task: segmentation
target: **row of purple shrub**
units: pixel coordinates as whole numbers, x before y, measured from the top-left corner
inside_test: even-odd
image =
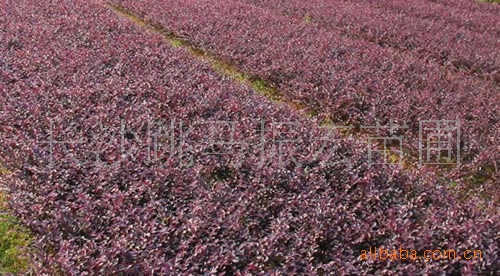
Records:
[[[393,50],[379,47],[369,42],[349,38],[279,15],[274,12],[236,1],[179,1],[145,0],[139,1],[117,0],[112,2],[127,9],[151,22],[162,26],[167,30],[239,67],[244,71],[268,81],[282,91],[289,100],[300,101],[319,113],[319,117],[328,117],[338,124],[374,125],[377,119],[385,126],[391,119],[398,123],[406,122],[409,126],[408,131],[395,134],[404,136],[406,146],[416,153],[418,149],[419,125],[420,120],[459,120],[461,124],[460,149],[462,162],[465,168],[487,166],[499,160],[498,144],[500,124],[498,93],[496,85],[472,77],[462,72],[450,73],[437,64],[406,55],[400,55]]]
[[[211,273],[338,273],[342,274],[439,272],[498,273],[500,266],[498,254],[500,224],[497,216],[479,212],[476,207],[459,205],[435,180],[424,180],[379,166],[368,167],[365,145],[347,141],[329,144],[323,154],[314,155],[324,142],[316,139],[326,134],[313,121],[304,119],[286,107],[276,106],[248,89],[216,74],[206,65],[192,59],[185,51],[168,46],[160,37],[147,33],[93,1],[10,1],[1,11],[0,74],[0,154],[3,163],[13,174],[1,180],[11,187],[12,207],[35,234],[37,274],[112,274],[125,275]],[[457,260],[442,262],[360,261],[359,254],[371,246],[404,247],[419,250],[445,248],[483,250],[483,259],[474,261]],[[224,127],[211,129],[206,126],[216,121],[233,121],[236,125],[234,136],[248,142],[241,146],[242,163],[235,166],[231,155],[216,154],[225,147],[207,143],[206,135],[226,139],[231,131]],[[261,147],[263,126],[267,129],[277,126],[282,139],[299,141],[276,145],[273,133],[265,132],[265,161],[261,167]],[[165,135],[151,137],[148,133],[150,122],[165,122]],[[161,144],[161,154],[152,162],[148,153],[152,142]],[[281,154],[271,155],[272,147],[283,146]],[[181,132],[187,143],[180,146]],[[294,122],[289,125],[271,123]]]
[[[435,61],[453,70],[463,70],[471,74],[480,76],[500,83],[500,54],[497,50],[500,34],[498,27],[498,14],[491,14],[480,12],[463,11],[462,13],[452,12],[445,6],[419,1],[420,5],[408,5],[407,1],[387,1],[364,3],[345,1],[289,1],[285,2],[273,0],[243,0],[242,2],[250,3],[263,8],[276,11],[280,14],[290,15],[302,20],[306,15],[310,21],[326,30],[356,38],[365,39],[383,47],[389,47],[414,53],[421,59]],[[434,5],[439,7],[429,11]]]
[[[479,33],[491,33],[498,34],[498,29],[494,19],[500,15],[500,8],[488,4],[465,0],[460,3],[460,1],[437,1],[415,0],[404,1],[398,0],[387,0],[375,2],[367,0],[357,0],[353,1],[348,1],[360,7],[371,7],[376,10],[384,11],[388,13],[397,14],[408,18],[408,24],[419,24],[420,21],[426,21],[439,22],[444,26],[454,26],[460,29],[464,29]],[[323,5],[337,5],[342,9],[345,5],[347,1],[334,1],[322,1]],[[260,4],[277,2],[268,0],[255,0],[255,2]],[[295,1],[287,1],[285,6]],[[467,7],[463,3],[473,4]]]
[[[496,14],[496,15],[500,14],[500,6],[493,1],[477,1],[459,0],[455,1],[443,0],[438,0],[433,2],[441,4],[445,6],[451,10],[464,10],[476,12]]]

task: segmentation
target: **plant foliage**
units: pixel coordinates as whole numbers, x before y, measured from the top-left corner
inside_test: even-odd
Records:
[[[499,274],[500,220],[492,202],[482,211],[473,197],[465,206],[448,193],[444,183],[428,174],[402,172],[388,165],[369,165],[366,144],[345,139],[338,131],[321,128],[317,119],[307,119],[285,105],[276,105],[253,91],[220,75],[181,48],[173,48],[159,36],[146,32],[126,19],[120,18],[100,2],[77,0],[8,1],[0,11],[0,157],[12,174],[1,177],[12,191],[11,205],[19,218],[34,232],[36,255],[33,261],[36,274],[103,275],[274,274],[464,274]],[[490,87],[467,76],[446,78],[439,70],[417,59],[403,62],[386,50],[341,37],[249,5],[234,1],[186,1],[115,1],[169,29],[285,89],[293,99],[319,103],[326,112],[348,115],[362,123],[370,118],[397,115],[406,120],[445,115],[445,103],[462,110],[452,116],[491,117],[488,126],[499,126]],[[483,260],[435,262],[362,261],[359,254],[371,246],[390,248],[482,250]],[[474,135],[489,148],[499,145],[489,141],[492,132],[475,133],[485,125],[480,121],[466,126],[466,135]],[[212,128],[214,122],[234,122],[234,131],[227,123]],[[159,145],[159,155],[150,155],[153,146]],[[478,147],[469,139],[471,156]],[[422,104],[425,100],[439,105],[430,107]],[[151,130],[157,131],[163,135],[151,137]],[[211,139],[227,143],[214,144]]]

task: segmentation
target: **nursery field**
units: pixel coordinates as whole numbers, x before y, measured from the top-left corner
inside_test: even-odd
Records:
[[[391,0],[377,1],[355,0],[167,0],[73,0],[29,1],[0,0],[0,195],[2,199],[0,234],[0,273],[31,273],[37,275],[195,275],[199,274],[260,275],[499,275],[500,269],[500,4],[464,0]]]

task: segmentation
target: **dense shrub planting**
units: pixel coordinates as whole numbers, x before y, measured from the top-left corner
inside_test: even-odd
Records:
[[[331,24],[335,19],[340,24],[336,27],[343,27],[340,23],[347,22],[356,23],[357,25],[367,23],[375,17],[381,17],[384,12],[388,18],[398,18],[399,21],[406,20],[405,26],[418,26],[426,22],[438,23],[442,25],[443,29],[453,27],[459,30],[468,30],[475,33],[488,34],[484,38],[491,38],[498,35],[497,20],[499,13],[498,8],[495,12],[489,4],[483,5],[491,10],[480,8],[476,5],[468,7],[463,7],[463,3],[456,5],[457,1],[449,1],[453,5],[449,5],[445,2],[415,0],[417,1],[403,1],[399,0],[377,1],[377,2],[365,0],[345,1],[314,1],[302,2],[296,1],[260,0],[242,0],[242,2],[250,3],[270,9],[282,12],[288,15],[304,15],[311,12],[318,13],[316,19],[323,19],[318,22],[325,24],[328,20],[324,15],[327,11],[336,8],[337,12],[331,14],[330,19]],[[363,21],[358,20],[364,15],[371,15]],[[347,18],[347,16],[353,16],[356,18]],[[340,21],[342,20],[353,20],[351,21]],[[470,3],[474,1],[464,1]],[[320,9],[325,9],[321,13]],[[354,11],[358,11],[357,15]],[[429,34],[434,36],[437,34]]]
[[[447,25],[451,24],[460,28],[464,28],[475,32],[484,33],[489,32],[498,33],[498,29],[495,27],[494,18],[500,14],[500,10],[489,4],[479,3],[481,1],[423,1],[419,0],[413,1],[405,1],[391,0],[389,1],[381,1],[378,6],[379,7],[392,12],[401,13],[410,18],[415,18],[440,22]],[[364,4],[369,4],[368,1],[360,0]],[[463,4],[469,4],[468,7]]]
[[[491,83],[480,80],[459,72],[452,74],[436,64],[406,55],[400,56],[390,49],[384,49],[366,41],[351,39],[278,15],[274,12],[236,1],[168,1],[157,0],[143,1],[117,0],[113,2],[211,52],[270,82],[283,91],[290,100],[297,100],[307,103],[309,107],[337,122],[364,126],[373,125],[377,119],[386,125],[392,119],[397,122],[406,122],[410,127],[405,134],[406,146],[417,151],[419,120],[461,120],[462,163],[470,167],[490,166],[499,159],[498,143],[499,115],[498,87]]]
[[[223,273],[227,274],[298,273],[314,274],[431,273],[498,274],[500,267],[498,252],[500,224],[493,206],[476,206],[474,197],[468,205],[459,204],[436,179],[402,172],[388,166],[369,165],[366,144],[345,140],[336,131],[319,128],[315,119],[307,119],[287,107],[274,104],[247,88],[217,74],[207,65],[193,60],[185,50],[172,48],[156,35],[146,32],[97,3],[90,1],[10,1],[0,13],[0,100],[0,154],[2,163],[13,173],[0,179],[12,190],[11,207],[35,235],[36,254],[34,258],[37,274],[120,275],[165,275]],[[483,250],[483,260],[410,261],[378,260],[362,261],[359,253],[371,246],[394,248],[405,247],[421,251],[429,249]],[[178,13],[191,17],[190,10],[174,6]],[[356,56],[346,49],[345,55]],[[318,98],[327,95],[318,91]]]
[[[422,59],[430,59],[455,70],[459,69],[469,73],[500,82],[499,59],[499,53],[497,49],[500,37],[500,31],[498,27],[498,14],[491,14],[466,10],[459,12],[438,4],[425,3],[418,1],[419,5],[408,5],[407,1],[386,1],[380,2],[366,1],[287,1],[285,5],[282,1],[243,0],[263,8],[275,10],[279,13],[294,16],[300,19],[307,15],[315,23],[328,30],[354,37],[368,40],[384,47],[389,47],[412,52]]]
[[[383,8],[399,13],[403,13],[406,17],[419,18],[425,20],[434,20],[447,25],[452,24],[458,27],[481,33],[498,34],[498,28],[495,28],[494,19],[500,14],[500,10],[489,4],[477,3],[478,1],[455,1],[451,2],[435,1],[406,1],[407,6],[401,1],[396,0],[394,1],[386,1],[382,2]],[[472,4],[467,7],[463,4]],[[364,3],[368,2],[363,0]]]
[[[493,5],[489,3],[498,3],[498,0],[474,1],[463,0],[453,1],[442,0],[438,0],[434,2],[436,2],[441,4],[449,8],[450,9],[458,9],[474,11],[485,12],[489,12],[495,14],[499,14],[500,12],[500,7],[497,5]]]

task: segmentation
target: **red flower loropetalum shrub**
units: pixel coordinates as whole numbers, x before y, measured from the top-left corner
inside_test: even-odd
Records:
[[[493,18],[497,17],[500,13],[499,7],[488,4],[471,1],[450,1],[446,2],[434,1],[433,2],[416,0],[412,1],[391,0],[387,1],[379,2],[379,7],[385,9],[398,13],[402,13],[410,17],[426,20],[430,20],[440,22],[444,24],[452,24],[465,29],[481,33],[492,32],[498,34],[498,28],[494,28]],[[373,3],[365,0],[360,0],[361,3],[366,4]],[[468,8],[463,4],[469,4]]]
[[[435,61],[453,70],[460,69],[470,74],[482,76],[500,82],[500,54],[497,50],[500,37],[500,31],[498,27],[498,14],[491,14],[483,12],[477,13],[466,10],[459,13],[441,5],[418,1],[417,5],[408,5],[408,1],[323,1],[319,0],[307,1],[294,0],[285,2],[273,0],[242,0],[242,2],[250,3],[262,8],[274,10],[280,14],[291,15],[300,20],[306,18],[326,30],[351,37],[365,39],[383,47],[389,47],[411,52],[422,59]]]
[[[470,168],[492,167],[500,158],[498,149],[499,139],[497,133],[500,128],[499,114],[498,87],[492,83],[474,78],[462,72],[450,73],[437,64],[406,55],[399,55],[391,49],[379,47],[369,42],[342,37],[335,33],[326,31],[314,25],[303,24],[274,12],[236,1],[175,1],[149,0],[137,1],[117,0],[112,2],[125,8],[235,65],[242,70],[268,81],[282,91],[289,100],[303,102],[323,116],[332,118],[333,122],[367,126],[374,125],[377,119],[385,126],[392,119],[398,123],[406,122],[409,126],[408,131],[396,133],[404,135],[405,145],[418,155],[419,135],[419,120],[460,120],[460,142],[461,160],[465,172]]]
[[[452,1],[442,0],[438,0],[434,2],[444,5],[450,9],[459,9],[468,10],[476,12],[489,13],[496,14],[500,14],[500,7],[498,3],[494,3],[494,1],[485,2],[472,1],[462,0]]]
[[[195,61],[183,50],[171,48],[157,36],[145,32],[92,1],[49,1],[12,1],[1,12],[0,69],[0,154],[3,165],[13,173],[1,178],[11,189],[12,208],[35,233],[37,274],[120,274],[124,275],[225,273],[230,274],[330,273],[339,274],[401,273],[432,273],[497,274],[499,269],[499,219],[492,210],[479,212],[474,202],[461,206],[442,188],[436,179],[421,179],[384,166],[369,166],[365,145],[350,141],[322,141],[317,139],[342,138],[334,131],[330,137],[314,121],[305,119],[286,107],[273,104],[248,89],[219,76],[206,65]],[[370,247],[432,249],[482,250],[484,259],[479,261],[416,262],[387,260],[360,261],[359,254]],[[206,143],[211,137],[227,139],[231,129],[211,126],[216,121],[233,121],[235,141],[245,142],[236,145]],[[150,137],[151,121],[165,126],[163,135]],[[154,142],[161,144],[158,159],[150,160],[148,155]],[[51,138],[61,142],[51,146],[48,142]]]
[[[493,7],[489,4],[480,3],[473,1],[464,1],[457,3],[461,1],[450,1],[446,2],[432,1],[434,2],[416,0],[412,1],[391,0],[387,1],[379,2],[379,7],[397,13],[401,13],[409,17],[440,22],[446,25],[452,24],[458,27],[480,33],[490,33],[490,35],[499,34],[498,28],[495,28],[494,18],[500,16],[500,9]],[[374,3],[364,0],[360,0],[364,4]],[[467,8],[464,4],[470,4]]]
[[[264,8],[276,10],[291,15],[307,15],[318,24],[317,19],[322,18],[321,22],[326,19],[322,14],[329,11],[332,18],[329,20],[342,20],[342,17],[353,16],[359,19],[364,13],[371,12],[370,17],[365,18],[365,20],[373,20],[373,17],[380,17],[382,13],[386,13],[388,17],[393,17],[399,15],[399,20],[407,18],[407,25],[418,25],[424,22],[435,22],[447,27],[455,27],[460,30],[467,30],[478,33],[489,33],[490,39],[499,34],[496,18],[500,15],[500,11],[498,8],[489,10],[477,7],[483,6],[482,4],[477,5],[472,1],[465,1],[465,2],[474,4],[468,8],[461,7],[454,4],[458,1],[450,1],[451,5],[442,2],[432,1],[411,0],[407,1],[398,0],[378,1],[377,2],[366,0],[344,1],[319,1],[301,2],[293,0],[289,1],[267,0],[240,0],[240,1],[257,5]],[[337,8],[337,13],[330,12],[333,7]],[[319,18],[310,13],[311,11],[318,14]],[[489,8],[493,5],[487,4],[484,6]],[[323,13],[317,9],[325,9]],[[343,20],[352,20],[349,18],[343,18]],[[355,23],[360,21],[350,21]],[[358,14],[353,13],[357,10]]]

